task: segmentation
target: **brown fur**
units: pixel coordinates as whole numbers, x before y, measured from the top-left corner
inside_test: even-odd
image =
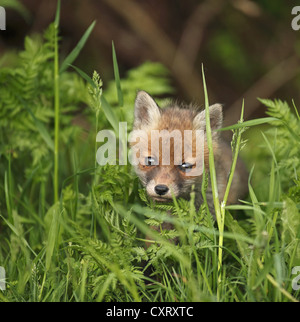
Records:
[[[162,154],[163,148],[169,140],[169,136],[161,135],[158,151],[152,149],[150,132],[153,130],[161,131],[166,130],[170,132],[177,131],[181,134],[183,147],[184,135],[184,130],[191,130],[193,140],[191,149],[192,155],[186,157],[190,160],[185,160],[182,154],[182,162],[189,163],[196,154],[196,130],[202,130],[204,137],[204,148],[201,156],[204,160],[206,171],[208,174],[209,162],[209,153],[206,140],[206,131],[205,112],[191,106],[187,106],[169,105],[161,110],[150,95],[143,91],[140,91],[137,96],[135,106],[135,113],[134,130],[146,130],[148,137],[148,146],[145,144],[140,152],[141,160],[158,155],[157,165],[138,164],[135,169],[149,196],[153,199],[159,202],[164,202],[172,199],[172,193],[177,197],[189,199],[193,184],[195,186],[196,198],[195,203],[198,208],[203,201],[201,191],[202,175],[196,176],[189,175],[189,172],[183,172],[181,167],[176,164],[177,160],[175,156],[176,148],[173,138],[170,141],[170,165],[163,165],[162,158]],[[217,104],[210,107],[210,120],[212,132],[213,148],[216,168],[219,198],[223,199],[231,165],[232,157],[230,147],[221,140],[216,130],[222,126],[223,117],[221,105]],[[228,202],[235,203],[245,194],[247,187],[247,176],[245,168],[239,159]],[[210,210],[213,214],[214,212],[211,188],[209,184],[206,195]],[[158,185],[162,185],[168,187],[169,191],[161,196],[156,191]],[[132,146],[134,150],[134,144]]]

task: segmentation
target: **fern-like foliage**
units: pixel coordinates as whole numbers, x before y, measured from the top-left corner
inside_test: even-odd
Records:
[[[292,109],[287,102],[279,100],[274,100],[262,99],[261,102],[268,107],[267,114],[280,120],[274,122],[275,127],[272,128],[273,133],[276,131],[274,150],[280,171],[282,172],[282,182],[284,186],[291,187],[293,182],[300,177],[300,119],[294,114]]]
[[[125,295],[124,286],[136,283],[143,287],[144,284],[143,279],[142,268],[135,265],[141,258],[145,256],[145,251],[140,247],[134,247],[136,230],[126,219],[120,223],[119,231],[115,231],[111,236],[109,243],[104,242],[100,240],[91,238],[87,235],[83,233],[82,228],[73,222],[70,223],[74,230],[72,233],[74,236],[72,243],[69,244],[68,251],[69,254],[67,264],[76,261],[72,260],[80,255],[81,261],[81,267],[73,267],[73,274],[79,278],[82,273],[82,266],[85,265],[89,276],[87,287],[90,291],[91,296],[90,300],[106,301],[110,301],[117,296],[121,300],[125,300]],[[123,233],[127,232],[129,238],[124,238]]]
[[[53,81],[53,58],[54,26],[50,25],[44,34],[43,38],[39,36],[25,38],[24,50],[18,54],[17,65],[0,69],[0,135],[1,139],[0,146],[0,156],[12,154],[12,165],[19,169],[19,176],[26,172],[28,177],[35,168],[39,167],[43,180],[47,180],[48,174],[52,164],[53,153],[52,149],[54,114]],[[72,114],[79,110],[81,104],[86,102],[87,95],[85,83],[74,73],[63,72],[61,76],[61,113],[60,117],[61,127],[61,142],[68,143],[73,140],[76,133],[76,126],[72,125]]]

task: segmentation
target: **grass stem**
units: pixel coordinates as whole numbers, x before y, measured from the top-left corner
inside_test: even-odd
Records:
[[[60,0],[58,4],[57,12],[54,27],[54,97],[55,119],[55,130],[54,153],[54,203],[58,202],[59,198],[59,130],[60,104],[59,81],[59,64],[58,41],[59,20],[60,4]]]
[[[215,211],[216,218],[218,226],[219,232],[219,237],[218,260],[218,282],[217,295],[217,299],[220,300],[220,288],[222,277],[221,269],[222,265],[223,236],[224,230],[224,219],[222,215],[220,205],[218,193],[217,179],[216,174],[214,159],[212,139],[212,133],[210,124],[209,105],[207,90],[203,64],[202,67],[203,83],[205,102],[206,130],[207,142],[209,153],[209,167],[211,183],[212,190],[213,200]]]

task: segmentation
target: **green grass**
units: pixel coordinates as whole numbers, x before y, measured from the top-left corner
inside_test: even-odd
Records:
[[[156,206],[146,196],[130,166],[114,165],[98,166],[95,160],[97,130],[112,129],[118,134],[118,121],[132,121],[134,96],[142,81],[146,90],[154,95],[169,94],[171,90],[163,67],[149,63],[129,73],[125,79],[120,80],[115,47],[112,51],[115,80],[102,92],[102,82],[97,72],[91,78],[77,67],[73,66],[76,72],[70,72],[68,66],[73,63],[92,30],[94,22],[69,56],[59,64],[57,30],[59,19],[59,9],[54,23],[45,34],[45,40],[27,38],[25,51],[20,54],[19,65],[0,70],[0,123],[0,265],[6,269],[6,291],[0,291],[0,301],[67,302],[98,301],[136,301],[155,302],[176,301],[265,302],[300,301],[300,292],[292,289],[292,268],[300,265],[299,222],[300,189],[299,116],[286,102],[263,100],[268,109],[269,117],[243,122],[243,104],[240,122],[226,129],[233,131],[233,163],[224,200],[218,200],[214,172],[213,154],[210,152],[210,171],[217,221],[210,215],[206,202],[197,210],[194,206],[194,192],[190,201],[174,199],[172,204]],[[240,151],[251,170],[248,183],[249,196],[238,205],[226,205],[237,156]],[[88,131],[80,125],[72,124],[73,115],[79,113],[88,124]],[[162,222],[172,222],[175,228],[171,230],[162,230]],[[204,177],[202,191],[206,191],[208,175]],[[204,78],[204,89],[207,109],[208,99]],[[178,245],[171,242],[175,237],[179,240]],[[159,226],[158,231],[152,230],[150,226]],[[209,118],[207,114],[207,128],[209,129]],[[211,149],[208,129],[208,143]]]

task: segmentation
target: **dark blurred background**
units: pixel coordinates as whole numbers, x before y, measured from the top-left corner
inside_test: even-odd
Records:
[[[125,76],[128,70],[146,61],[157,61],[162,63],[169,69],[176,92],[175,96],[181,100],[195,102],[204,105],[201,75],[201,64],[204,64],[211,103],[218,102],[223,103],[225,108],[226,124],[233,124],[239,117],[242,99],[245,98],[245,119],[264,116],[265,109],[256,98],[279,98],[290,102],[293,98],[297,106],[300,106],[299,86],[300,82],[299,72],[300,64],[300,31],[294,31],[291,26],[291,22],[294,17],[291,13],[293,7],[297,5],[296,1],[278,0],[263,0],[259,1],[237,0],[226,1],[215,0],[62,0],[61,15],[61,58],[65,57],[74,47],[93,20],[97,21],[95,29],[75,64],[90,75],[97,69],[106,85],[113,77],[112,51],[111,46],[113,40],[116,48],[121,76]],[[9,64],[12,57],[11,53],[23,48],[24,38],[27,34],[40,33],[55,19],[56,0],[0,0],[0,4],[7,9],[7,30],[0,33],[0,60],[2,65]]]

